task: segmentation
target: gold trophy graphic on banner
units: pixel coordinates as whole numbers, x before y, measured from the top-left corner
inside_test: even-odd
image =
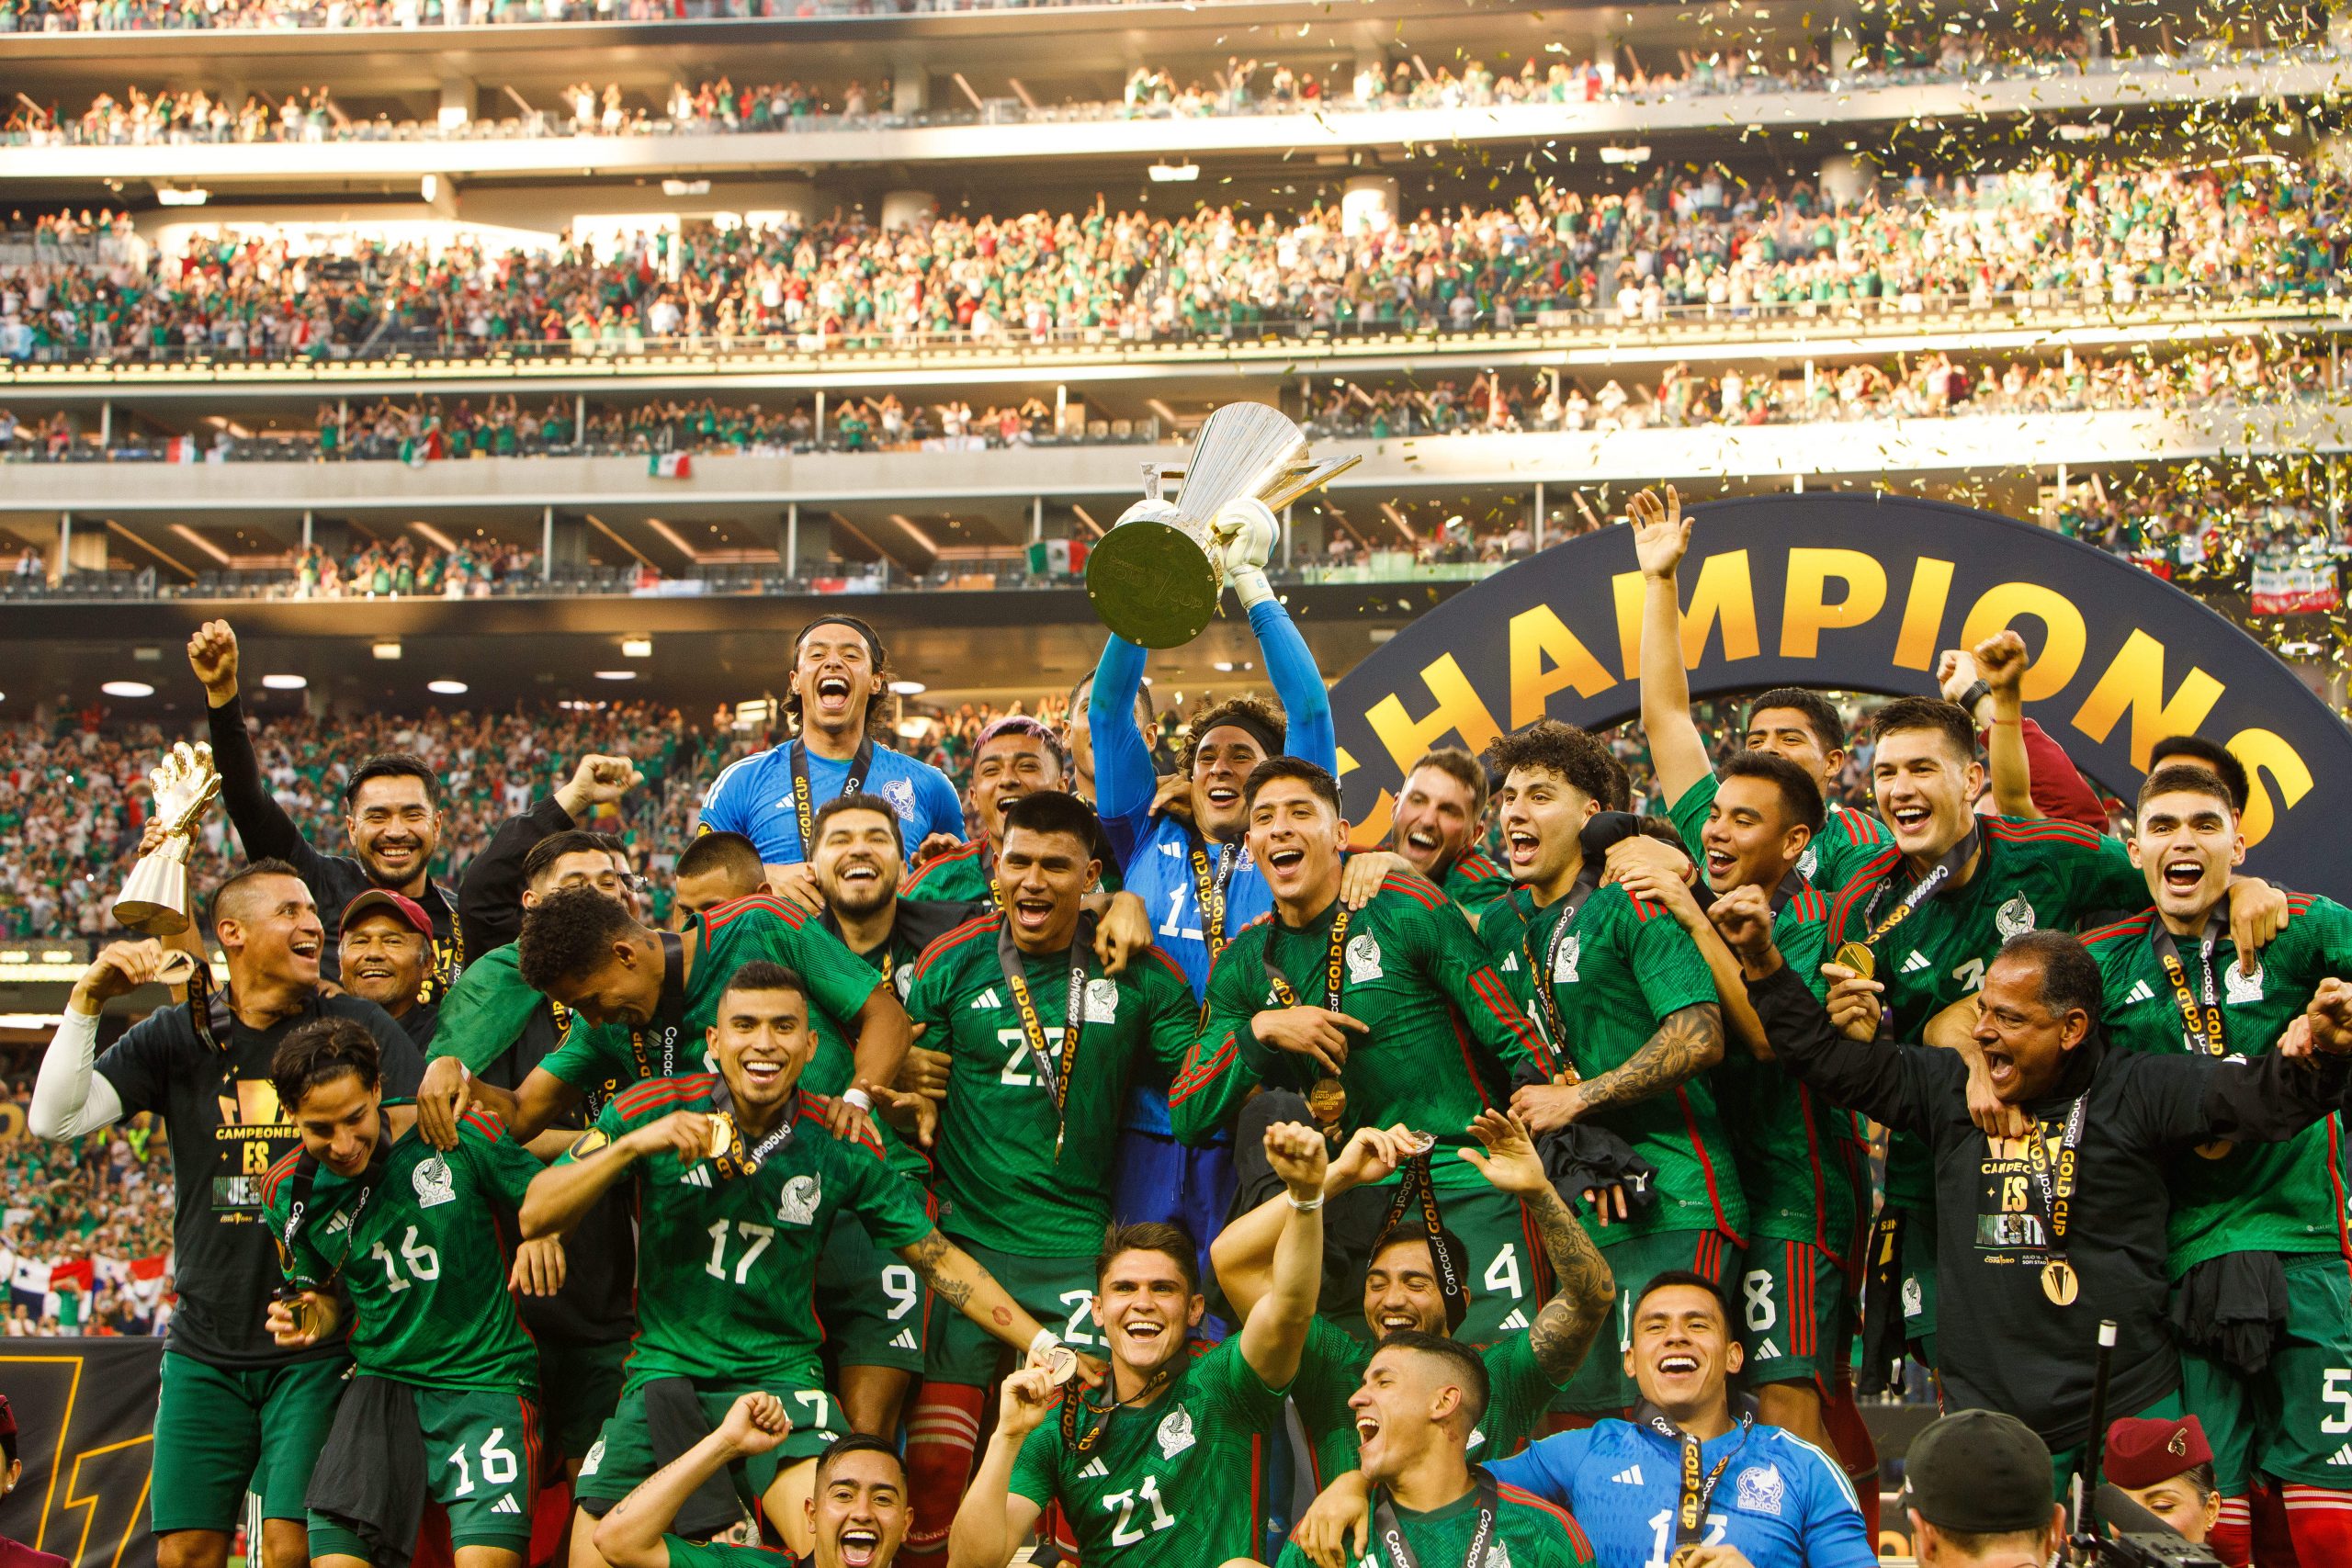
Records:
[[[1274,513],[1358,463],[1356,456],[1314,462],[1299,427],[1272,406],[1245,402],[1218,407],[1203,424],[1185,464],[1145,464],[1147,501],[1133,508],[1090,552],[1086,565],[1087,588],[1099,619],[1110,631],[1148,649],[1171,649],[1190,642],[1204,629],[1216,611],[1224,581],[1215,522],[1221,507],[1237,497],[1256,497]],[[1161,497],[1161,486],[1171,479],[1179,482],[1172,502]]]
[[[164,842],[136,862],[112,908],[113,916],[121,925],[148,936],[168,936],[187,931],[192,921],[187,865],[195,827],[221,787],[209,744],[175,743],[150,775],[155,819],[163,825]]]

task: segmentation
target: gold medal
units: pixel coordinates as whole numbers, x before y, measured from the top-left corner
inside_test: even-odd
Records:
[[[168,986],[185,985],[194,975],[199,960],[184,950],[173,950],[165,953],[159,963],[156,975],[157,982]]]
[[[2054,1304],[2064,1307],[2073,1304],[2079,1293],[2079,1278],[2074,1268],[2065,1259],[2052,1259],[2045,1264],[2041,1272],[2041,1282],[2045,1296]]]
[[[2231,1140],[2222,1139],[2195,1145],[2195,1152],[2199,1157],[2209,1160],[2217,1160],[2227,1157],[2234,1149],[2234,1143]]]
[[[1834,962],[1840,965],[1853,970],[1860,978],[1870,979],[1874,976],[1875,963],[1874,953],[1869,946],[1858,942],[1850,942],[1838,946],[1834,956]]]
[[[1419,1132],[1414,1132],[1407,1134],[1401,1141],[1401,1152],[1405,1157],[1409,1158],[1427,1153],[1434,1146],[1435,1140],[1433,1135]]]
[[[1056,1344],[1046,1350],[1040,1364],[1047,1372],[1050,1379],[1057,1385],[1067,1384],[1077,1376],[1079,1364],[1076,1352],[1067,1345]]]
[[[709,1157],[716,1159],[729,1153],[735,1142],[735,1128],[730,1115],[725,1111],[708,1113],[710,1130],[708,1154]]]
[[[1306,1100],[1310,1114],[1317,1122],[1328,1128],[1337,1124],[1344,1116],[1347,1106],[1347,1097],[1342,1082],[1339,1077],[1327,1076],[1317,1079],[1307,1092]]]

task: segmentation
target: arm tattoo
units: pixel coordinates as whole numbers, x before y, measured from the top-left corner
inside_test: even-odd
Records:
[[[1616,1289],[1612,1270],[1584,1228],[1555,1190],[1547,1188],[1524,1202],[1538,1228],[1559,1284],[1559,1291],[1544,1305],[1529,1332],[1530,1348],[1542,1372],[1557,1387],[1568,1383],[1589,1352],[1613,1303]]]
[[[1711,1001],[1679,1008],[1665,1019],[1655,1034],[1621,1066],[1579,1086],[1581,1111],[1587,1113],[1640,1101],[1674,1089],[1722,1060],[1724,1033],[1720,1004]]]
[[[968,1280],[943,1273],[943,1267],[964,1255],[935,1229],[925,1237],[902,1250],[900,1255],[930,1285],[934,1292],[960,1311],[972,1294]]]

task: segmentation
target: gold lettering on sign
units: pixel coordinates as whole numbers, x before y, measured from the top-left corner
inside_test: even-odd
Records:
[[[2029,663],[2021,686],[2024,701],[2044,700],[2064,687],[2080,669],[2087,640],[2086,626],[2080,611],[2065,596],[2040,584],[2013,581],[1997,585],[1979,598],[1964,621],[1959,646],[1967,649],[2008,626],[2020,615],[2030,615],[2041,621],[2045,631],[2040,654]]]
[[[1684,611],[1681,638],[1686,669],[1696,668],[1702,660],[1709,639],[1720,618],[1724,658],[1728,662],[1758,656],[1760,648],[1748,551],[1742,549],[1708,557],[1700,566],[1698,582]],[[1624,679],[1637,679],[1644,590],[1640,572],[1615,575],[1611,581],[1619,625]]]
[[[1512,617],[1510,623],[1510,726],[1514,730],[1543,717],[1551,694],[1572,686],[1579,696],[1589,698],[1617,682],[1548,604],[1540,604]]]
[[[2131,714],[2130,757],[2133,767],[2146,772],[2154,742],[2165,736],[2195,734],[2223,694],[2224,684],[2194,665],[2169,701],[2164,696],[2165,646],[2143,630],[2134,628],[2074,716],[2073,725],[2094,740],[2105,742],[2127,707]]]
[[[1502,732],[1453,656],[1448,653],[1420,671],[1421,679],[1438,705],[1427,716],[1417,720],[1408,716],[1401,695],[1393,694],[1382,699],[1365,713],[1365,718],[1401,772],[1450,733],[1458,732],[1462,743],[1474,753],[1480,752]]]
[[[1884,606],[1887,592],[1886,569],[1870,555],[1849,549],[1798,547],[1789,550],[1780,653],[1782,658],[1812,659],[1817,656],[1820,632],[1826,628],[1851,627],[1871,620]],[[1826,589],[1831,579],[1843,582],[1849,591],[1838,604],[1826,603]]]
[[[2246,768],[2250,785],[2248,805],[2239,826],[2249,847],[2260,842],[2274,827],[2278,812],[2293,807],[2313,787],[2313,775],[2292,744],[2268,728],[2248,728],[2232,736],[2225,748]],[[2277,802],[2264,780],[2266,773],[2277,784]]]
[[[1917,560],[1893,660],[1897,667],[1928,671],[1939,650],[1937,644],[1954,572],[1953,562],[1923,556]]]

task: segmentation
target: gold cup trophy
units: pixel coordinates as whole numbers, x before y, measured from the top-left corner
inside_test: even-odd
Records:
[[[1147,500],[1161,502],[1161,487],[1171,479],[1179,483],[1172,503],[1136,508],[1093,547],[1086,562],[1087,589],[1098,617],[1109,630],[1147,649],[1179,648],[1200,635],[1215,614],[1224,581],[1214,522],[1226,502],[1253,495],[1275,512],[1358,463],[1358,456],[1314,461],[1299,427],[1272,407],[1245,401],[1218,407],[1204,423],[1183,465],[1145,464]]]
[[[150,774],[155,820],[163,824],[164,842],[137,860],[111,910],[117,922],[147,936],[171,936],[188,931],[192,919],[187,864],[196,825],[221,788],[209,744],[178,742]]]

